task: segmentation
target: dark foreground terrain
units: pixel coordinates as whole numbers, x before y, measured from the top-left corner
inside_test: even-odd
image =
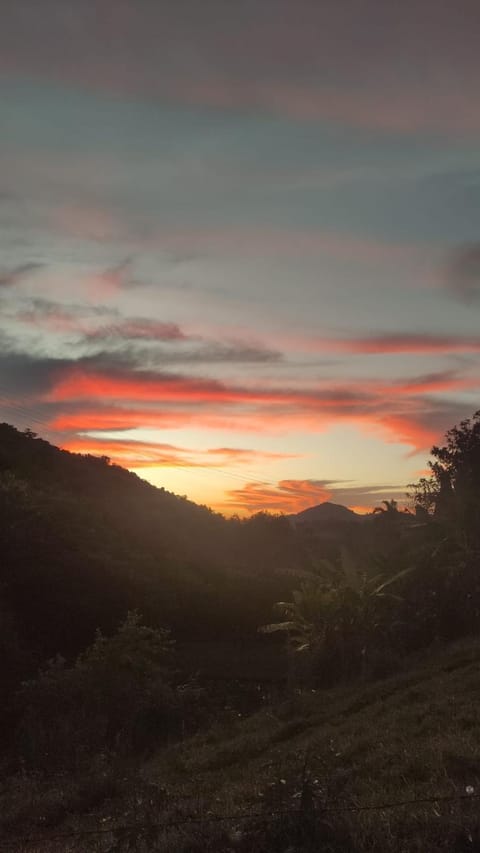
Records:
[[[431,476],[414,486],[411,512],[400,511],[395,501],[386,499],[366,523],[346,517],[325,529],[320,518],[340,508],[315,509],[306,523],[264,513],[247,520],[228,519],[148,484],[106,460],[69,454],[3,423],[0,429],[0,849],[30,853],[199,853],[237,851],[244,853],[407,853],[480,851],[480,415],[448,431],[445,446],[432,449]]]
[[[0,803],[4,849],[42,853],[69,851],[160,851],[182,853],[197,851],[359,851],[463,851],[480,849],[480,641],[471,639],[411,660],[403,674],[368,685],[297,694],[287,701],[269,705],[245,719],[233,713],[201,733],[162,750],[142,762],[97,763],[77,778],[63,775],[48,780],[20,774],[3,789]]]

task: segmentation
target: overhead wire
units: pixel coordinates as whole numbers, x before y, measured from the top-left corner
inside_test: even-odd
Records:
[[[191,465],[178,463],[173,467],[180,468],[189,472],[196,471],[200,473],[199,469],[206,472],[213,472],[250,484],[278,489],[278,483],[267,479],[262,479],[248,472],[244,474],[227,468],[198,463]],[[18,398],[13,402],[10,398],[0,394],[0,407],[2,403],[6,406],[6,411],[16,413],[24,420],[37,426],[41,427],[46,431],[51,431],[51,427],[47,420],[32,415],[26,399],[24,405],[19,405]],[[288,488],[285,492],[285,497],[291,496],[296,497],[305,497],[305,491],[292,488]],[[0,393],[3,387],[0,383]],[[111,439],[113,445],[116,439]],[[152,467],[156,467],[153,461]]]
[[[204,825],[213,823],[266,820],[290,816],[302,817],[304,810],[301,803],[297,809],[231,813],[218,815],[190,816],[171,820],[142,822],[81,830],[52,834],[38,834],[30,836],[12,836],[8,839],[0,840],[0,849],[10,848],[15,844],[41,844],[47,842],[60,841],[121,833],[140,833],[144,831],[165,831],[188,825]],[[467,793],[454,795],[434,795],[427,797],[400,799],[374,803],[348,805],[330,804],[317,807],[316,812],[319,818],[326,814],[339,814],[386,811],[399,808],[446,804],[480,800],[480,794]],[[309,809],[310,818],[313,815]]]

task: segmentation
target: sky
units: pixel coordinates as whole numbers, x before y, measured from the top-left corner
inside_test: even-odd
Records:
[[[71,451],[105,455],[152,482],[230,515],[267,511],[292,513],[329,499],[364,511],[385,499],[403,499],[407,485],[424,473],[430,449],[454,425],[480,408],[480,10],[477,0],[404,0],[201,0],[0,0],[0,419],[26,428]]]

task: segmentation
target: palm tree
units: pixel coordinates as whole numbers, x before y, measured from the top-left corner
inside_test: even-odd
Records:
[[[374,508],[373,513],[376,514],[381,514],[385,516],[391,517],[397,517],[399,512],[397,500],[391,499],[393,500],[382,500],[382,506],[378,506]]]

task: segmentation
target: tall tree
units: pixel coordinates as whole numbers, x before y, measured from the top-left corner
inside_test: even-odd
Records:
[[[446,433],[446,443],[442,446],[434,446],[431,451],[433,461],[429,461],[430,477],[421,479],[415,490],[414,497],[416,505],[427,511],[448,528],[450,535],[454,536],[460,546],[468,552],[480,550],[480,409],[470,419],[466,419]]]

